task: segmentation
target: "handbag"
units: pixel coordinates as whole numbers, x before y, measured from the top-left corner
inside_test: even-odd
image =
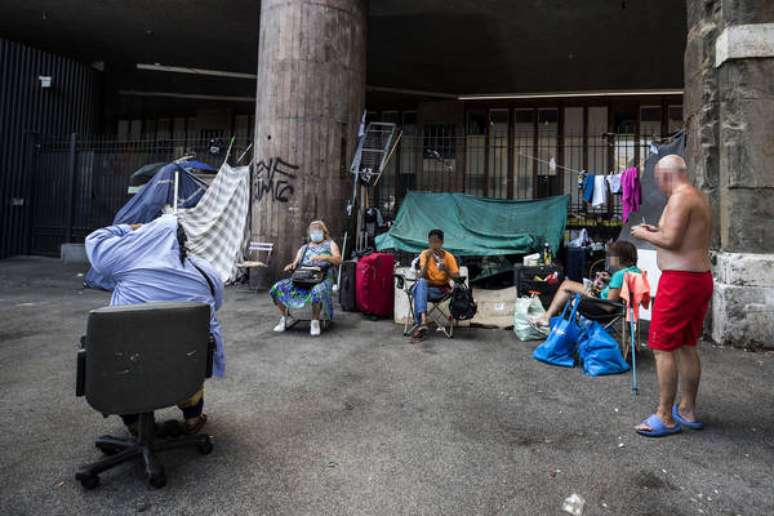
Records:
[[[534,350],[533,356],[536,360],[550,364],[565,367],[574,367],[574,355],[576,351],[581,330],[577,323],[576,315],[579,304],[580,295],[576,295],[574,299],[568,300],[560,317],[552,319],[551,331],[545,341]],[[572,304],[572,308],[569,319],[564,318]]]
[[[327,270],[327,268],[323,269],[322,267],[306,267],[302,266],[309,246],[305,246],[301,257],[296,268],[291,275],[291,280],[294,286],[306,289],[310,289],[323,281],[324,281]]]
[[[579,345],[579,357],[582,362],[584,374],[592,377],[606,375],[623,373],[629,370],[629,365],[623,358],[618,342],[598,322],[585,320],[581,324],[582,330]]]
[[[513,330],[518,339],[522,341],[532,341],[544,339],[550,333],[548,328],[535,326],[531,321],[532,318],[537,317],[545,313],[545,311],[539,298],[535,296],[529,297],[524,296],[516,299],[514,309]]]

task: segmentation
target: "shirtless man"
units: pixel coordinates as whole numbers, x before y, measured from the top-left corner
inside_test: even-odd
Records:
[[[631,232],[633,237],[649,242],[657,248],[658,267],[662,272],[653,309],[648,342],[649,347],[654,351],[660,395],[657,412],[644,420],[636,429],[639,434],[651,437],[660,437],[680,432],[684,426],[697,431],[704,426],[694,415],[701,370],[699,357],[696,348],[713,290],[713,279],[710,271],[709,246],[711,235],[711,217],[709,204],[705,195],[689,183],[685,161],[677,155],[669,155],[658,161],[655,170],[655,178],[658,186],[669,198],[657,227],[645,224],[633,228]],[[679,376],[682,381],[680,405],[674,405]]]

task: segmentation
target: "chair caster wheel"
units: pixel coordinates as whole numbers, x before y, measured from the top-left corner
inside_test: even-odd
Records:
[[[151,488],[158,489],[163,488],[167,484],[167,480],[164,472],[162,471],[154,475],[148,476],[147,482]]]
[[[95,475],[87,475],[89,476],[84,476],[78,479],[84,489],[89,490],[93,490],[99,485],[100,481],[99,476]]]
[[[96,446],[104,455],[109,456],[115,455],[120,452],[116,448],[109,446],[104,446],[96,445]]]
[[[200,444],[199,443],[198,449],[199,451],[202,455],[206,455],[210,454],[213,450],[213,445],[209,437],[207,437],[207,439]]]

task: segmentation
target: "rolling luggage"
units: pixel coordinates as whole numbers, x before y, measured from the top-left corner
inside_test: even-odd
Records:
[[[349,312],[357,311],[356,298],[356,268],[357,262],[353,260],[349,260],[342,263],[341,274],[339,288],[339,301],[342,311]]]
[[[391,254],[375,252],[362,257],[358,261],[356,267],[356,303],[358,310],[366,314],[381,317],[391,317],[393,313],[394,301],[394,282],[395,258]]]

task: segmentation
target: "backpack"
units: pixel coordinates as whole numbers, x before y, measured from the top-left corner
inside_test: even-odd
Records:
[[[461,284],[457,284],[452,291],[449,307],[450,314],[454,319],[459,321],[466,320],[473,318],[477,311],[477,305],[473,298],[472,291],[467,287]]]

